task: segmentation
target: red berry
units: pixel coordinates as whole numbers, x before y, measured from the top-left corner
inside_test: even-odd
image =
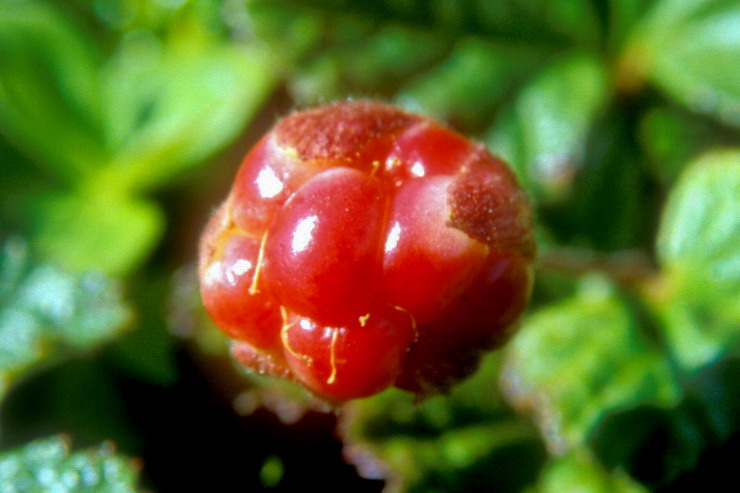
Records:
[[[363,318],[353,318],[344,326],[324,326],[312,319],[295,315],[289,316],[283,335],[289,367],[300,381],[316,392],[340,400],[372,395],[392,385],[401,373],[403,360],[409,346],[415,338],[415,330],[413,320],[409,313],[381,301],[376,303]]]
[[[218,321],[219,327],[232,338],[245,341],[258,349],[282,352],[279,335],[282,322],[279,306],[267,293],[253,286],[257,269],[260,246],[260,240],[247,235],[227,222],[228,208],[223,206],[214,217],[204,238],[208,240],[201,247],[204,259],[210,259],[201,267],[201,290],[204,303],[213,319]]]
[[[381,273],[382,249],[388,205],[388,195],[379,180],[355,169],[339,166],[323,171],[301,186],[286,202],[275,218],[269,230],[265,247],[264,275],[270,291],[281,305],[301,314],[331,324],[342,324],[354,320],[368,312],[371,303],[376,296]]]
[[[389,223],[389,231],[386,242],[383,269],[383,296],[392,304],[403,307],[413,313],[417,323],[423,325],[434,321],[447,306],[460,296],[480,270],[488,255],[488,248],[460,230],[448,227],[447,222],[450,212],[447,200],[452,177],[443,175],[409,181],[397,190]]]
[[[375,102],[343,102],[289,115],[277,124],[245,158],[229,197],[214,215],[204,233],[200,250],[201,290],[205,306],[218,326],[235,341],[233,351],[239,362],[258,372],[293,378],[317,394],[335,402],[372,395],[394,385],[419,393],[444,391],[474,370],[483,352],[503,344],[525,307],[529,296],[534,243],[528,202],[509,169],[480,146],[432,120]]]

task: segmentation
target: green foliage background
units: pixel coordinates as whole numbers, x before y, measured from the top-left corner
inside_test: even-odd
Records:
[[[0,0],[0,369],[0,483],[10,491],[133,491],[143,487],[167,491],[169,483],[156,475],[153,440],[130,418],[128,399],[116,387],[119,376],[167,391],[184,382],[177,356],[185,351],[208,380],[246,415],[265,405],[287,422],[317,405],[296,389],[246,376],[228,364],[224,342],[202,314],[192,274],[197,236],[209,213],[223,196],[245,150],[280,116],[293,109],[345,98],[378,98],[436,117],[483,142],[512,165],[535,205],[540,250],[533,300],[521,330],[509,346],[488,358],[476,376],[445,395],[420,402],[396,390],[345,406],[337,416],[345,455],[377,491],[415,491],[642,492],[698,485],[718,472],[717,457],[739,452],[740,411],[740,3],[725,0]],[[285,490],[292,473],[278,450],[263,453],[264,464],[244,465],[244,483]],[[70,452],[69,441],[45,433],[71,432],[89,450]],[[204,457],[215,454],[193,442],[193,453]],[[22,407],[32,394],[38,406]]]

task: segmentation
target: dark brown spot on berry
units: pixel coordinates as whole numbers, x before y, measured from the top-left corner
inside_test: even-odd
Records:
[[[374,102],[345,101],[322,107],[292,114],[280,122],[275,129],[275,134],[279,144],[295,150],[301,160],[357,158],[370,142],[380,137],[386,137],[420,119],[420,117],[408,114],[392,106]]]
[[[468,236],[486,244],[495,250],[505,250],[514,248],[527,258],[534,257],[535,245],[531,230],[531,214],[529,204],[525,195],[519,188],[513,175],[502,166],[492,174],[490,168],[499,162],[486,154],[482,154],[463,168],[451,185],[448,193],[448,203],[451,211],[447,225],[465,232]]]

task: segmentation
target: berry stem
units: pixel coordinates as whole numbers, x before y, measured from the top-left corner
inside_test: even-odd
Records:
[[[571,248],[554,248],[542,253],[537,261],[539,269],[562,272],[571,275],[581,275],[596,270],[605,274],[620,284],[629,285],[634,285],[653,278],[657,275],[657,270],[644,252],[635,250],[627,250],[609,253],[600,253],[589,249]]]

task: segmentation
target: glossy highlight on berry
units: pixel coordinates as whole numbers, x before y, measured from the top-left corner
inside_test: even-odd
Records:
[[[234,341],[232,352],[243,365],[259,373],[293,379],[317,395],[334,402],[370,396],[393,385],[423,395],[445,391],[474,371],[483,353],[504,344],[527,304],[531,285],[531,263],[535,252],[529,203],[509,168],[480,145],[426,117],[410,114],[392,106],[370,101],[346,101],[291,114],[276,124],[245,157],[231,191],[211,219],[201,238],[199,271],[204,305],[218,327]]]

